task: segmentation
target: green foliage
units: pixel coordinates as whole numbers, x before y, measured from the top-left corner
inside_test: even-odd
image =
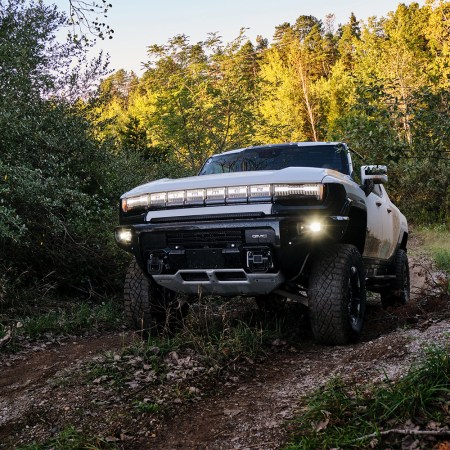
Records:
[[[421,227],[415,231],[419,238],[419,239],[423,239],[426,244],[425,247],[426,252],[430,254],[434,260],[438,269],[445,271],[450,275],[450,231],[445,224],[444,225],[436,226]]]
[[[434,258],[436,262],[437,268],[445,271],[450,274],[450,251],[445,249],[436,249],[433,253]]]
[[[448,347],[433,347],[428,350],[425,361],[420,366],[413,366],[405,377],[397,381],[386,380],[382,385],[361,387],[344,383],[341,379],[333,379],[325,387],[306,400],[304,406],[292,425],[291,444],[286,448],[290,450],[308,448],[372,448],[372,444],[380,443],[381,438],[378,434],[381,430],[401,427],[408,419],[416,423],[431,420],[440,421],[448,412],[445,405],[450,399],[450,356]]]
[[[76,100],[81,95],[88,95],[92,85],[105,70],[100,60],[87,61],[85,46],[73,40],[57,45],[54,34],[66,24],[66,18],[53,6],[46,6],[40,2],[26,2],[22,0],[11,0],[0,2],[0,134],[0,266],[4,270],[2,298],[11,300],[11,290],[35,286],[43,280],[52,289],[66,292],[77,290],[90,295],[115,287],[114,282],[120,278],[122,255],[114,245],[111,229],[115,222],[117,199],[123,191],[137,184],[144,178],[139,160],[134,154],[118,155],[111,152],[108,146],[97,141],[82,101]]]
[[[35,340],[50,336],[57,336],[82,333],[86,332],[116,330],[122,323],[122,311],[120,303],[117,299],[111,299],[98,304],[79,302],[70,305],[46,307],[46,312],[34,307],[23,308],[22,312],[9,311],[0,322],[0,339],[6,335],[10,337],[5,348],[7,352],[15,349],[23,338]]]
[[[95,105],[98,124],[106,124],[99,133],[104,137],[113,137],[118,150],[126,153],[132,150],[138,151],[143,157],[157,167],[156,172],[174,175],[191,174],[197,172],[207,155],[233,147],[245,145],[251,138],[256,120],[255,104],[258,93],[258,52],[242,33],[233,41],[225,46],[214,33],[206,41],[191,44],[186,36],[178,35],[169,40],[168,45],[154,45],[149,47],[149,58],[146,74],[138,81],[121,70],[102,82],[99,101]],[[178,167],[174,174],[170,172]]]
[[[35,443],[28,445],[16,447],[17,450],[87,450],[116,449],[118,447],[101,438],[90,437],[86,436],[81,432],[70,426],[60,432],[54,437],[43,443]]]
[[[117,301],[113,300],[96,305],[81,303],[74,305],[71,309],[55,310],[43,315],[27,317],[23,321],[21,332],[31,339],[37,339],[46,333],[50,333],[59,335],[73,333],[78,333],[82,331],[86,331],[116,329],[121,321],[121,310]]]
[[[135,408],[139,411],[143,413],[157,414],[161,413],[162,408],[160,404],[156,403],[152,403],[143,401],[139,401],[135,402]]]

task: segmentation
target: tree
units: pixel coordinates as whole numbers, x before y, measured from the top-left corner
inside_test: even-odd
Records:
[[[214,152],[219,152],[231,147],[247,144],[251,139],[254,117],[253,111],[257,89],[257,77],[258,71],[257,54],[252,44],[246,41],[243,31],[237,38],[227,45],[223,45],[219,38],[213,33],[206,41],[191,44],[186,36],[182,35],[173,37],[165,46],[154,45],[149,48],[150,62],[138,88],[147,101],[148,114],[142,115],[148,131],[154,147],[168,149],[177,161],[193,172],[197,171],[205,158]],[[135,108],[131,105],[129,113]]]
[[[339,33],[340,34],[338,47],[340,56],[340,60],[344,66],[346,70],[350,71],[353,69],[356,50],[356,41],[360,40],[361,32],[359,22],[356,17],[352,12],[350,17],[349,22],[340,28]]]
[[[428,63],[427,71],[433,84],[439,88],[448,89],[450,85],[450,23],[449,19],[450,15],[450,2],[441,0],[428,0],[425,8],[428,14],[428,22],[425,28],[424,33],[428,43],[428,47],[432,57]]]
[[[0,1],[0,119],[0,267],[13,280],[21,274],[20,281],[29,289],[40,285],[69,292],[75,288],[89,292],[105,288],[111,284],[111,274],[120,269],[114,262],[117,256],[111,233],[116,200],[120,192],[133,185],[142,175],[135,167],[129,171],[131,158],[127,160],[116,157],[94,139],[91,126],[86,117],[85,104],[79,98],[83,92],[75,75],[83,72],[83,66],[73,66],[73,56],[79,61],[86,60],[85,48],[71,40],[65,43],[55,42],[56,31],[66,25],[66,17],[53,6],[46,6],[41,2],[30,2],[22,0]],[[93,64],[84,71],[89,82],[93,84],[100,67]],[[78,101],[63,96],[63,92],[73,93],[78,89]],[[126,173],[118,176],[123,169]]]
[[[315,85],[323,78],[329,77],[334,60],[334,49],[333,40],[325,34],[320,21],[311,16],[300,16],[294,26],[288,27],[286,23],[277,28],[276,40],[272,47],[268,49],[262,62],[261,75],[265,82],[263,99],[261,105],[261,112],[265,120],[261,135],[268,138],[276,137],[277,141],[294,140],[320,140],[324,124],[324,113],[322,106],[321,95]]]

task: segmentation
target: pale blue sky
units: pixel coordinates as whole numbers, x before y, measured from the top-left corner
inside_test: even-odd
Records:
[[[253,41],[258,34],[271,40],[275,27],[284,22],[294,22],[299,15],[311,15],[323,20],[328,13],[333,13],[336,17],[335,24],[345,23],[353,11],[357,18],[365,21],[370,16],[386,16],[388,12],[394,11],[399,3],[399,0],[378,0],[374,1],[354,0],[270,0],[228,0],[224,1],[206,0],[108,0],[113,6],[106,22],[115,30],[114,39],[99,42],[98,47],[109,53],[111,58],[111,69],[116,70],[122,68],[135,71],[140,74],[142,70],[142,62],[147,60],[146,48],[152,44],[164,44],[171,37],[177,34],[187,34],[193,42],[204,40],[209,32],[218,32],[223,38],[224,42],[228,42],[237,36],[241,27],[249,28],[246,34]],[[68,0],[45,0],[46,4],[55,3],[63,9],[67,8]],[[424,4],[422,0],[418,4]]]

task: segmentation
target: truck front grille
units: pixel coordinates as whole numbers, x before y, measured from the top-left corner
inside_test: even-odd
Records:
[[[243,234],[241,230],[223,230],[207,230],[172,231],[166,232],[167,243],[170,248],[180,247],[185,248],[227,248],[233,244],[236,246],[243,244]]]

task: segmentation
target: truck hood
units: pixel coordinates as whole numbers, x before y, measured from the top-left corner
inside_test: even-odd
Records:
[[[349,177],[333,170],[318,168],[289,167],[284,169],[271,171],[263,171],[241,172],[196,176],[177,179],[166,178],[153,181],[139,186],[124,194],[122,198],[148,193],[171,191],[200,188],[221,187],[244,185],[283,183],[320,183],[327,177],[326,182],[332,182],[335,180],[344,181]]]

